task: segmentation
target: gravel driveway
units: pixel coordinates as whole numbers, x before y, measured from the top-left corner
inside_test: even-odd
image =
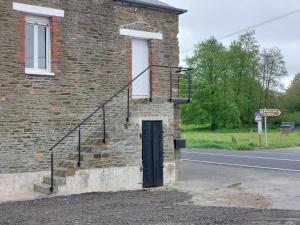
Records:
[[[274,225],[278,224],[285,225],[300,225],[300,211],[269,210],[230,208],[207,207],[195,206],[190,202],[191,198],[188,194],[177,192],[156,191],[152,192],[144,191],[135,191],[131,192],[107,193],[97,193],[51,198],[29,201],[0,204],[0,225],[20,224],[25,225],[39,225],[43,224],[54,225],[72,225],[77,224],[81,225],[98,224],[118,224],[122,225],[129,224],[134,224],[138,225],[145,224],[159,224],[171,225],[188,224],[207,225],[211,224],[220,225]]]

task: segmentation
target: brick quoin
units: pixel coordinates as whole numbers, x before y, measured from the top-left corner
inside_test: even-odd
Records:
[[[18,53],[17,51],[18,58],[18,62],[24,70],[25,66],[25,15],[21,14],[19,14],[17,15],[18,19]]]
[[[157,48],[154,42],[153,41],[149,41],[149,64],[152,65],[157,65]],[[150,74],[150,75],[152,78],[152,91],[154,92],[157,88],[157,82],[158,68],[156,67],[151,67]]]
[[[57,17],[51,17],[50,21],[51,31],[51,71],[55,73],[59,71],[59,66],[58,68],[59,62],[59,42],[58,38],[59,28],[58,22],[59,18]],[[25,67],[25,15],[21,14],[18,14],[18,53],[17,51],[18,58],[18,62],[21,66],[23,70]]]
[[[59,18],[57,17],[51,17],[50,23],[51,27],[51,72],[56,73],[54,72],[59,72],[59,40],[58,36],[59,32]]]
[[[129,83],[132,79],[132,39],[129,39],[128,44],[127,52],[127,56],[128,72],[128,81]],[[131,84],[130,87],[132,86]]]
[[[128,42],[127,56],[128,70],[128,81],[130,82],[132,79],[132,40],[131,38]],[[156,65],[157,63],[157,48],[155,44],[151,41],[148,42],[149,46],[149,65]],[[152,67],[150,70],[150,76],[152,76],[152,91],[155,91],[157,88],[157,78],[158,70],[156,67]]]

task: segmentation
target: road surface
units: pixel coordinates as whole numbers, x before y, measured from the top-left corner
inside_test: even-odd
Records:
[[[214,149],[210,150],[198,149],[186,149],[182,151],[182,157],[183,161],[199,163],[219,165],[240,167],[251,168],[263,169],[285,171],[296,172],[300,172],[300,148],[295,148],[291,149],[283,149],[267,150],[245,151],[240,151],[218,150]]]
[[[182,161],[178,161],[176,187],[180,190],[190,193],[194,196],[193,201],[202,206],[227,206],[255,208],[270,208],[295,210],[300,210],[300,194],[299,190],[300,184],[300,148],[284,149],[253,151],[236,151],[209,149],[186,149],[182,151]]]

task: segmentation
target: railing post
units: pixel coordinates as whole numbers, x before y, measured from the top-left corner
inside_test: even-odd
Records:
[[[54,167],[53,163],[54,164],[53,160],[54,161],[53,151],[51,151],[51,181],[50,188],[50,192],[53,193],[54,189],[54,168],[52,167]]]
[[[188,74],[189,83],[188,86],[189,86],[188,90],[189,88],[188,92],[189,90],[189,102],[191,102],[192,96],[192,75],[190,71],[188,71],[189,76]]]
[[[173,96],[173,76],[171,68],[170,69],[170,91],[169,89],[170,93],[170,100],[168,101],[172,102]]]
[[[180,98],[180,83],[181,73],[178,73],[178,98]]]
[[[127,115],[126,122],[128,123],[129,122],[130,112],[130,104],[129,106],[130,102],[130,89],[128,85],[127,94]]]
[[[78,167],[81,167],[81,128],[79,125],[78,136],[78,164],[77,162]]]
[[[149,98],[150,102],[152,102],[153,94],[153,76],[152,78],[153,72],[153,67],[155,66],[150,66],[150,100]]]
[[[106,122],[105,115],[106,117],[105,112],[105,106],[103,106],[103,142],[105,145],[106,141]]]

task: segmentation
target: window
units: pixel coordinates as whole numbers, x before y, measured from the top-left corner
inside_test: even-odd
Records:
[[[50,30],[50,26],[49,19],[47,18],[32,16],[26,16],[25,27],[25,74],[49,75],[53,75],[51,72],[51,49]]]

